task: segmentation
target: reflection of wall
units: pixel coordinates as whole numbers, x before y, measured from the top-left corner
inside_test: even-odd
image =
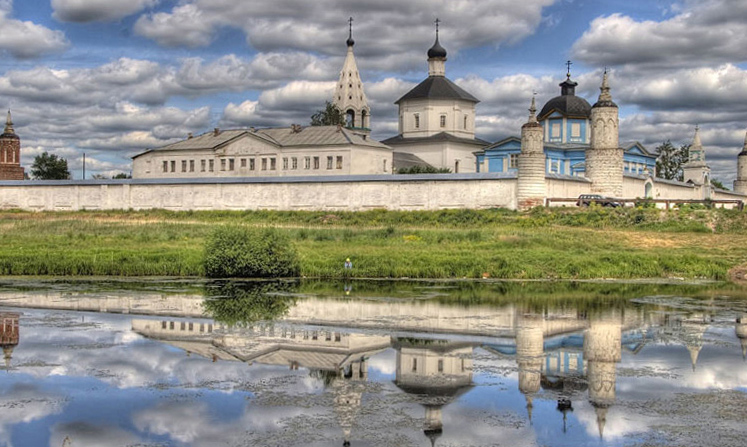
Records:
[[[743,358],[747,358],[747,313],[739,315],[736,321],[735,331],[741,345]]]

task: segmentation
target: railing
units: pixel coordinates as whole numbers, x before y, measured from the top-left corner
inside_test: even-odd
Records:
[[[704,200],[684,199],[643,199],[639,198],[633,199],[603,198],[605,199],[583,199],[588,203],[597,203],[602,206],[609,202],[613,202],[623,206],[635,206],[649,204],[664,204],[668,211],[672,205],[689,204],[700,204],[710,208],[714,207],[720,204],[722,208],[730,204],[735,208],[743,211],[744,205],[744,201],[737,199]],[[579,200],[579,197],[573,198],[546,198],[545,202],[545,206],[550,207],[552,203],[571,203],[575,206]]]

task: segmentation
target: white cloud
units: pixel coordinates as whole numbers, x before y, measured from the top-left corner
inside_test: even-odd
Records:
[[[0,5],[0,28],[2,32],[0,36],[0,50],[4,51],[19,59],[37,58],[46,54],[60,52],[66,49],[69,45],[64,33],[41,26],[30,21],[22,21],[11,18],[13,0],[1,0]]]
[[[347,32],[345,18],[353,13],[351,5],[342,0],[321,0],[314,2],[299,0],[277,0],[270,3],[260,0],[237,2],[206,0],[184,0],[168,12],[158,12],[142,16],[135,25],[135,32],[166,46],[196,47],[210,45],[221,28],[239,29],[244,32],[250,45],[259,51],[266,52],[291,49],[332,54],[336,54],[343,44]],[[541,22],[543,8],[552,4],[556,0],[527,0],[518,4],[511,0],[414,0],[407,2],[396,0],[366,0],[356,3],[355,12],[362,17],[355,25],[355,37],[360,43],[361,54],[378,62],[393,55],[406,54],[412,58],[416,47],[420,56],[433,41],[433,21],[439,14],[443,20],[442,29],[452,50],[487,45],[495,46],[516,43],[534,32]],[[402,45],[403,39],[408,39],[408,45]]]
[[[617,13],[595,19],[587,30],[573,45],[571,54],[587,63],[599,66],[610,65],[640,64],[654,66],[670,66],[685,67],[747,60],[747,3],[741,0],[689,0],[675,16],[661,21],[638,21],[629,16]]]
[[[129,0],[125,1],[119,0],[51,0],[51,5],[54,11],[53,16],[57,20],[71,22],[114,21],[141,11],[146,8],[155,6],[160,0]]]

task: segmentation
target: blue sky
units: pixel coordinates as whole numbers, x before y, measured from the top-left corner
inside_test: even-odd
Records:
[[[45,150],[67,158],[76,178],[81,176],[82,153],[87,155],[87,172],[109,175],[130,169],[131,155],[210,129],[304,124],[329,99],[344,56],[348,17],[353,16],[356,56],[371,105],[373,137],[382,139],[397,133],[395,100],[427,75],[426,52],[434,39],[433,20],[442,19],[441,43],[449,52],[446,75],[483,101],[478,105],[477,136],[492,142],[519,133],[533,91],[537,91],[540,105],[558,94],[567,59],[573,60],[572,76],[580,84],[576,93],[594,102],[604,67],[610,67],[613,98],[621,107],[621,141],[639,140],[652,149],[668,138],[677,144],[690,142],[697,123],[715,176],[729,185],[735,176],[736,156],[743,144],[747,122],[747,2],[740,0],[461,0],[357,0],[277,0],[273,1],[191,0],[0,0],[0,107],[12,108],[16,131],[22,137],[24,165]]]

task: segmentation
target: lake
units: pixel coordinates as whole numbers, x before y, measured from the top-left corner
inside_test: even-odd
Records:
[[[647,283],[342,281],[218,282],[7,279],[0,281],[0,325],[5,371],[0,372],[0,446],[592,446],[743,446],[747,434],[747,290],[724,284],[651,284]]]

